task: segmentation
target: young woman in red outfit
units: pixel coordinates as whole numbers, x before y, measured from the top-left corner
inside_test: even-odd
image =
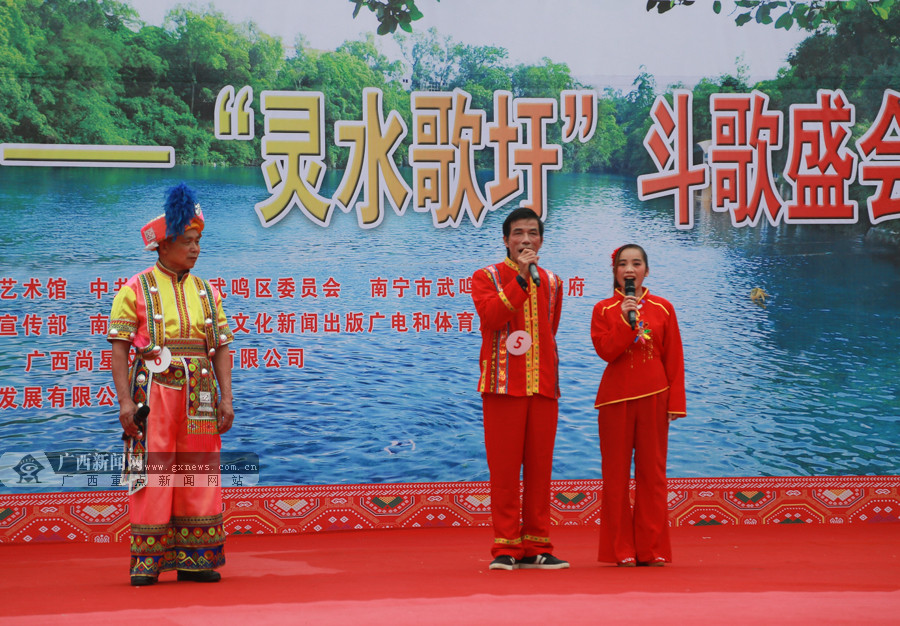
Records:
[[[598,355],[607,362],[596,400],[602,461],[603,495],[601,514],[599,560],[629,567],[638,565],[661,566],[672,560],[667,515],[666,459],[669,422],[686,415],[683,350],[675,310],[670,302],[649,292],[643,283],[649,272],[647,254],[639,245],[627,244],[612,254],[613,296],[596,304],[592,314],[591,337]],[[634,461],[636,486],[633,512],[629,498],[632,457]],[[626,295],[626,286],[633,281],[635,295]]]

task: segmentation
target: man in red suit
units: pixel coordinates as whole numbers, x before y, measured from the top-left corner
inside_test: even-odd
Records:
[[[508,255],[502,262],[478,270],[473,274],[472,295],[481,325],[482,340],[478,389],[482,395],[486,453],[491,483],[491,502],[494,539],[490,569],[511,570],[519,568],[560,569],[569,567],[569,563],[554,556],[549,536],[550,520],[550,484],[558,411],[558,357],[555,338],[560,319],[563,293],[561,280],[553,273],[538,266],[538,252],[543,242],[543,224],[533,210],[520,208],[511,212],[503,223],[503,239]],[[520,505],[520,471],[522,471],[523,494]]]

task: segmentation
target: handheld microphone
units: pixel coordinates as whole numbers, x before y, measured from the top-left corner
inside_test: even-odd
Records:
[[[540,287],[540,276],[537,268],[535,264],[531,263],[529,266],[529,271],[532,279],[536,287]]]
[[[634,279],[628,278],[624,282],[624,292],[626,296],[636,296],[635,282]],[[628,313],[628,321],[633,331],[636,326],[636,314],[634,310],[630,310]]]
[[[145,404],[138,408],[134,415],[134,422],[142,433],[146,430],[146,421],[150,411],[149,405]],[[122,433],[122,441],[127,441],[130,437],[125,433]]]

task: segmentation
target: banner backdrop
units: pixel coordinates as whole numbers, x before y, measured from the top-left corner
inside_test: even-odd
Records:
[[[589,341],[591,307],[611,293],[610,252],[626,242],[640,243],[649,253],[648,288],[674,302],[681,324],[687,370],[688,416],[671,427],[669,476],[887,475],[900,473],[900,315],[897,219],[900,215],[900,85],[893,84],[899,54],[885,33],[900,17],[860,2],[825,17],[817,31],[776,29],[767,13],[742,26],[741,10],[679,5],[662,14],[642,3],[452,2],[420,4],[424,18],[388,36],[372,35],[381,24],[365,8],[355,21],[349,3],[217,2],[202,10],[163,2],[11,2],[0,25],[4,77],[0,129],[0,477],[4,493],[116,488],[121,464],[120,433],[106,337],[111,299],[124,280],[155,262],[155,253],[142,251],[139,228],[162,211],[166,189],[182,180],[195,189],[207,220],[197,272],[221,292],[233,332],[235,426],[224,438],[223,482],[227,486],[487,481],[477,384],[480,335],[470,292],[473,272],[506,256],[500,225],[512,207],[532,207],[546,224],[540,262],[564,280],[563,314],[558,335],[562,395],[553,478],[600,478],[594,397],[604,366]],[[862,24],[884,63],[869,64],[855,37]]]

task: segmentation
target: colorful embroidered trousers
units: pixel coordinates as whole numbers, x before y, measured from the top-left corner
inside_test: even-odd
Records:
[[[667,391],[647,397],[600,406],[598,418],[603,480],[599,556],[599,561],[618,562],[635,559],[639,562],[649,562],[661,558],[671,562],[671,550],[667,514],[666,460],[668,435]],[[632,512],[629,493],[633,452],[635,475],[635,498]]]
[[[206,435],[214,438],[212,450],[197,452],[188,445],[186,406],[186,383],[180,390],[154,384],[151,388],[149,403],[151,410],[145,435],[148,447],[148,484],[129,497],[131,528],[131,575],[157,576],[161,572],[174,569],[194,571],[216,569],[225,563],[219,459],[221,444],[218,435]]]
[[[490,491],[494,542],[491,553],[493,557],[508,555],[517,559],[554,550],[549,537],[550,523],[550,485],[553,455],[558,415],[558,399],[538,395],[522,397],[499,394],[482,394],[486,453],[491,483]],[[522,494],[520,507],[520,470],[522,474]]]

